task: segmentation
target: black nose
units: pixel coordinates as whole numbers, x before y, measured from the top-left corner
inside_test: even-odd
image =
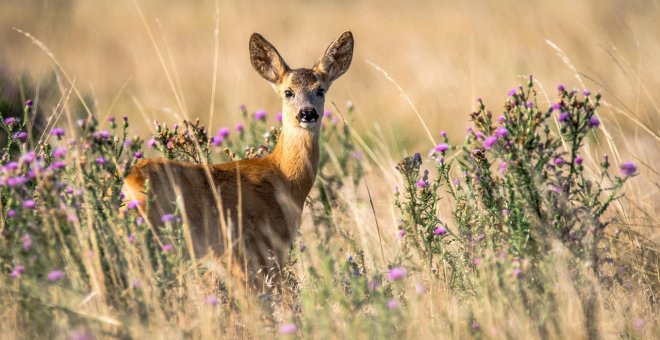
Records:
[[[301,109],[296,117],[299,122],[314,122],[319,118],[319,114],[317,112],[315,108],[303,108],[305,109]]]

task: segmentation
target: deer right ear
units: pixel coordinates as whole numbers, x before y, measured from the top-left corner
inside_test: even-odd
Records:
[[[266,80],[274,84],[278,82],[289,69],[288,67],[274,46],[259,34],[253,33],[250,39],[249,47],[251,63],[254,69]]]

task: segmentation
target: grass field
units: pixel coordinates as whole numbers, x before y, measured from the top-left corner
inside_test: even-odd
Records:
[[[660,179],[656,161],[660,155],[660,70],[659,2],[593,1],[518,2],[358,1],[240,1],[7,1],[0,2],[0,115],[21,121],[4,121],[0,175],[0,331],[4,338],[204,338],[219,337],[386,338],[651,338],[660,333],[657,304]],[[285,269],[291,279],[281,291],[262,295],[249,293],[225,274],[222,263],[190,259],[178,221],[167,234],[174,249],[165,251],[134,216],[120,213],[119,188],[138,151],[146,157],[167,156],[183,160],[183,153],[170,152],[145,143],[157,134],[153,120],[170,126],[199,117],[211,135],[221,127],[232,127],[231,144],[209,149],[209,160],[226,161],[225,146],[245,158],[245,147],[258,147],[280,108],[279,99],[251,67],[247,48],[250,34],[258,31],[273,43],[292,66],[311,66],[330,42],[346,29],[354,32],[356,49],[350,71],[334,84],[325,101],[337,122],[326,121],[321,171],[306,206],[301,231]],[[252,114],[261,108],[268,112],[267,120],[254,120]],[[546,148],[529,149],[529,139],[546,143]],[[241,136],[232,128],[239,122],[246,126]],[[560,112],[570,112],[568,123]]]

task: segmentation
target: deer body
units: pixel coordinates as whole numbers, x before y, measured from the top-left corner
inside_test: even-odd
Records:
[[[318,168],[319,156],[319,138],[325,93],[333,81],[347,71],[352,58],[353,40],[351,32],[346,32],[330,45],[321,59],[310,69],[290,69],[273,46],[257,33],[250,38],[250,54],[253,67],[264,78],[270,82],[283,99],[283,126],[275,149],[267,157],[212,165],[202,165],[158,159],[143,160],[134,167],[125,180],[124,193],[127,200],[137,200],[152,226],[156,228],[163,224],[161,218],[178,210],[189,227],[196,257],[201,257],[211,252],[220,256],[231,249],[234,257],[247,265],[250,277],[263,267],[273,267],[273,260],[282,265],[300,223],[305,200],[314,183]]]

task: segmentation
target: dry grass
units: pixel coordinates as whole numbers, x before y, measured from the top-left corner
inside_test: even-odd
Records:
[[[277,113],[280,101],[249,65],[247,42],[252,31],[269,38],[292,66],[309,66],[331,40],[348,28],[355,34],[356,50],[351,70],[335,84],[327,98],[341,108],[351,99],[356,107],[355,122],[369,162],[366,179],[374,199],[376,217],[383,233],[383,245],[376,236],[377,226],[363,186],[345,190],[340,196],[353,209],[335,216],[340,232],[333,237],[333,256],[348,256],[354,239],[365,252],[369,268],[382,271],[399,254],[391,189],[399,180],[392,167],[401,156],[431,145],[405,96],[409,97],[436,139],[440,130],[448,130],[451,140],[462,135],[478,96],[496,113],[507,90],[523,81],[521,77],[531,73],[540,81],[548,102],[553,100],[557,83],[602,93],[607,102],[599,113],[604,131],[589,141],[587,163],[594,168],[603,153],[610,154],[616,165],[629,159],[639,164],[641,175],[626,184],[627,197],[617,202],[612,212],[620,217],[615,227],[624,232],[611,240],[615,256],[628,259],[644,275],[658,281],[657,245],[660,240],[660,173],[657,168],[660,146],[660,70],[656,57],[660,54],[660,1],[620,1],[490,2],[383,1],[284,2],[244,1],[121,1],[117,2],[9,0],[0,4],[0,70],[16,76],[25,72],[38,82],[54,72],[53,60],[14,27],[29,33],[46,45],[100,118],[128,114],[136,132],[152,127],[151,120],[173,122],[187,116],[209,120],[214,129],[238,121],[240,104]],[[538,334],[539,320],[532,320],[485,276],[475,295],[458,301],[442,282],[433,282],[430,275],[420,273],[402,288],[414,297],[415,283],[425,283],[428,293],[422,298],[410,298],[407,313],[392,320],[407,325],[399,334],[412,338],[450,337],[587,337],[583,310],[573,302],[590,294],[597,295],[598,326],[602,337],[614,338],[640,318],[651,325],[634,334],[650,338],[658,328],[657,308],[645,302],[650,294],[634,281],[632,291],[600,289],[597,283],[585,283],[585,291],[577,291],[572,281],[575,274],[558,247],[556,268],[548,268],[547,280],[561,298],[561,321],[550,334]],[[155,335],[160,338],[195,336],[263,337],[272,335],[272,327],[293,317],[285,309],[275,314],[276,322],[261,322],[262,311],[257,300],[247,296],[238,310],[213,308],[202,302],[213,290],[204,284],[216,279],[210,275],[200,280],[185,280],[182,273],[181,305],[154,295],[145,297],[150,322],[114,319],[112,309],[93,295],[47,292],[59,299],[49,304],[68,307],[82,318],[99,318],[100,328],[115,333],[117,322],[128,328],[125,333],[137,338]],[[307,320],[305,332],[323,337],[369,337],[370,327],[351,323],[351,315],[337,303],[329,307],[300,307],[319,312],[318,322]],[[3,296],[6,307],[0,314],[4,334],[21,337],[19,303]],[[300,241],[311,246],[318,242],[310,216],[306,216]],[[309,281],[305,267],[319,258],[312,249],[297,265],[300,282]],[[67,92],[71,85],[60,77],[61,93],[42,100],[47,113]],[[464,322],[477,318],[484,333],[468,333]],[[69,334],[70,312],[58,319],[61,334]],[[406,94],[375,68],[372,63],[385,70]],[[75,94],[65,105],[76,108]],[[218,33],[216,41],[214,12],[218,17]],[[150,273],[135,273],[146,282]],[[217,43],[217,74],[213,70]],[[382,259],[381,246],[388,250]]]

